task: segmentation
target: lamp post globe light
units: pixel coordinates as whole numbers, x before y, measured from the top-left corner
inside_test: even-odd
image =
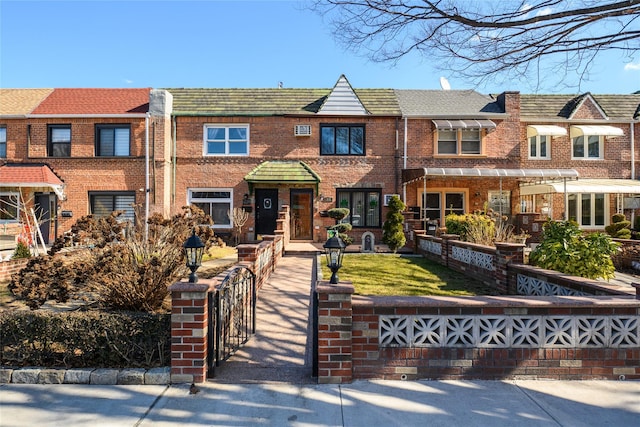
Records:
[[[336,234],[327,240],[323,247],[324,248],[328,267],[332,273],[329,283],[333,284],[337,284],[339,280],[337,273],[342,266],[342,262],[345,248],[346,247],[343,241]]]
[[[183,245],[186,261],[186,265],[191,271],[189,278],[189,283],[197,283],[198,279],[195,271],[201,266],[205,245],[196,234],[196,230],[194,228],[191,236],[187,239]]]

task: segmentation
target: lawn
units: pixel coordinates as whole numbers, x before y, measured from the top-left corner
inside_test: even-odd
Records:
[[[488,287],[481,282],[470,278],[419,256],[406,256],[394,254],[345,254],[342,267],[338,273],[340,281],[352,281],[357,295],[398,296],[454,296],[497,295],[496,291]],[[328,280],[331,276],[331,272],[326,266],[326,258],[321,257],[323,279]]]

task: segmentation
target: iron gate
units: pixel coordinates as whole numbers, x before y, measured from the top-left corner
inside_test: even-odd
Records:
[[[256,330],[255,312],[256,308],[256,276],[249,268],[239,266],[233,269],[214,292],[210,292],[208,296],[209,300],[208,349],[208,377],[213,378],[215,366],[218,366],[244,344]]]

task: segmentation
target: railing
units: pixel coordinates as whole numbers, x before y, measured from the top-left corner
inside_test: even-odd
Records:
[[[214,292],[209,292],[209,323],[208,328],[209,332],[208,347],[208,376],[213,377],[215,367],[230,356],[248,340],[256,331],[255,311],[256,307],[256,276],[252,271],[245,267],[240,266],[233,269]]]

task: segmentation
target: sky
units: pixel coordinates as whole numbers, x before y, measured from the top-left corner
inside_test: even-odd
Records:
[[[223,88],[265,88],[281,86],[295,88],[332,88],[342,74],[357,88],[440,89],[440,77],[446,77],[452,89],[474,89],[482,93],[499,93],[508,89],[530,94],[536,91],[528,82],[513,81],[511,88],[491,82],[477,86],[434,69],[428,59],[415,54],[408,55],[395,64],[375,63],[346,50],[334,40],[329,23],[320,16],[305,8],[303,0],[220,1],[216,0],[182,1],[138,0],[131,1],[115,0],[108,1],[0,0],[0,88],[137,88],[142,87],[163,88],[194,87]],[[640,90],[640,53],[631,59],[608,53],[593,64],[591,81],[581,83],[580,87],[543,87],[540,93],[576,93],[625,94]]]

